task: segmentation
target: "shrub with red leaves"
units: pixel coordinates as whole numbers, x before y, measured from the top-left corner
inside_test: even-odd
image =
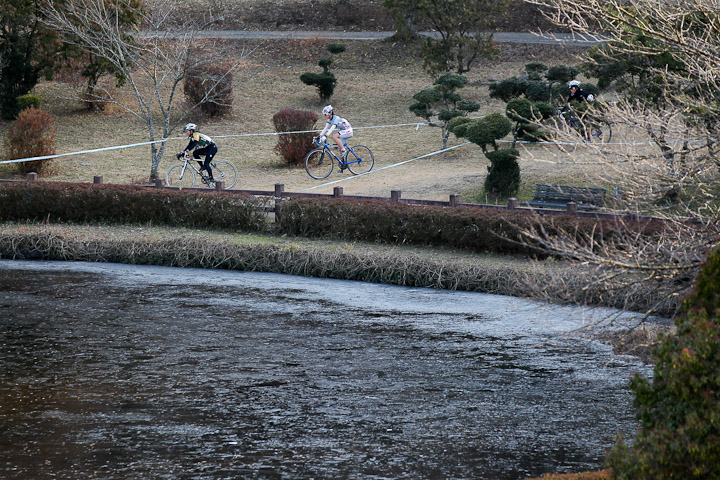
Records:
[[[313,147],[312,139],[313,135],[312,131],[307,133],[302,133],[279,135],[278,143],[275,149],[281,156],[289,166],[302,165],[307,154]],[[276,113],[273,117],[273,123],[277,132],[292,132],[312,130],[319,117],[317,113],[311,111],[307,111],[290,109],[285,109]]]
[[[5,144],[7,159],[33,158],[55,154],[54,141],[56,130],[54,126],[54,119],[51,114],[37,108],[31,107],[21,111],[17,118],[9,128]],[[17,163],[20,173],[26,174],[30,172],[35,172],[41,175],[46,172],[52,162],[52,159],[44,159]]]

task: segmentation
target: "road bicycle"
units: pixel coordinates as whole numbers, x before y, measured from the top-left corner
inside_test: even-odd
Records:
[[[567,107],[558,107],[557,114],[561,126],[565,127],[568,133],[573,132],[577,133],[586,143],[609,143],[612,137],[612,128],[610,123],[603,119],[599,119],[588,116],[579,116],[571,109]],[[556,144],[562,151],[574,151],[578,142],[561,142]]]
[[[368,147],[361,145],[356,145],[351,147],[343,141],[345,149],[345,154],[341,156],[336,155],[331,149],[331,145],[325,142],[321,142],[319,138],[313,138],[313,143],[320,147],[309,152],[305,159],[305,169],[310,176],[315,179],[323,179],[328,177],[332,173],[336,160],[338,164],[341,172],[347,169],[354,175],[360,175],[368,172],[374,167],[374,157],[372,152]]]
[[[200,170],[196,160],[187,151],[177,155],[181,162],[171,166],[167,172],[166,177],[166,184],[169,186],[183,188],[191,188],[195,186],[196,178],[199,174],[202,184],[215,189],[215,182],[221,181],[225,182],[225,189],[230,189],[236,184],[238,175],[236,167],[230,162],[226,160],[210,161],[210,168],[212,169],[214,181],[210,180],[205,170]]]

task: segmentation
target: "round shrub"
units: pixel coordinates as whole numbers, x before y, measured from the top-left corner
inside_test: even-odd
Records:
[[[18,159],[55,155],[54,142],[55,130],[53,117],[50,113],[31,107],[21,111],[16,119],[9,128],[5,142],[6,156],[10,159]],[[37,160],[17,163],[19,172],[23,174],[35,172],[41,175],[46,172],[51,164],[52,159]]]
[[[233,104],[233,91],[232,87],[233,77],[226,66],[218,64],[197,65],[188,71],[183,88],[184,93],[188,102],[192,106],[198,105],[202,113],[210,117],[221,117],[231,112]]]
[[[303,133],[287,134],[278,136],[278,142],[274,149],[285,161],[289,166],[302,165],[306,155],[313,147],[312,138],[314,137],[312,132]],[[272,118],[276,132],[304,132],[313,129],[320,116],[316,113],[311,111],[307,111],[290,109],[285,109],[276,113]]]
[[[547,83],[540,81],[531,81],[528,83],[528,87],[525,92],[525,96],[532,101],[546,101],[550,99],[550,89]]]
[[[18,107],[21,111],[31,107],[34,108],[39,109],[41,105],[42,101],[39,96],[32,94],[20,95],[22,96],[17,97],[17,101]]]
[[[331,72],[318,73],[313,73],[311,72],[305,73],[300,76],[300,80],[307,85],[316,87],[319,95],[322,100],[328,100],[333,95],[337,82],[335,75]]]
[[[506,106],[506,116],[510,119],[517,122],[526,122],[534,120],[533,111],[533,104],[528,99],[522,98],[516,98],[509,101]]]
[[[528,86],[528,82],[526,79],[517,77],[512,77],[507,79],[491,83],[489,86],[490,97],[499,99],[506,102],[514,98],[523,96]]]
[[[448,130],[460,138],[465,137],[468,123],[472,121],[470,118],[463,116],[455,117],[449,121],[447,126]]]
[[[564,65],[556,65],[549,68],[546,77],[548,81],[555,82],[559,82],[567,84],[571,80],[572,80],[578,75],[579,71],[575,68],[570,66]]]

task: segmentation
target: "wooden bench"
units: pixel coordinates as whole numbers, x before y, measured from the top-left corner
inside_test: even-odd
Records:
[[[601,188],[540,184],[536,184],[536,189],[532,201],[524,203],[525,205],[542,208],[558,208],[565,209],[568,203],[572,202],[576,203],[579,210],[589,210],[596,209],[605,205],[605,200],[606,188]]]

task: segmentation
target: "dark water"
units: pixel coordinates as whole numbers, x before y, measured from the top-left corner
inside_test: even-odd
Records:
[[[0,478],[207,479],[234,478],[437,478],[514,479],[556,471],[577,471],[601,467],[604,454],[618,432],[632,433],[636,427],[626,385],[633,372],[649,373],[648,369],[631,357],[613,357],[608,347],[568,332],[599,319],[608,311],[548,307],[534,302],[498,296],[394,287],[276,275],[100,264],[0,261]]]

